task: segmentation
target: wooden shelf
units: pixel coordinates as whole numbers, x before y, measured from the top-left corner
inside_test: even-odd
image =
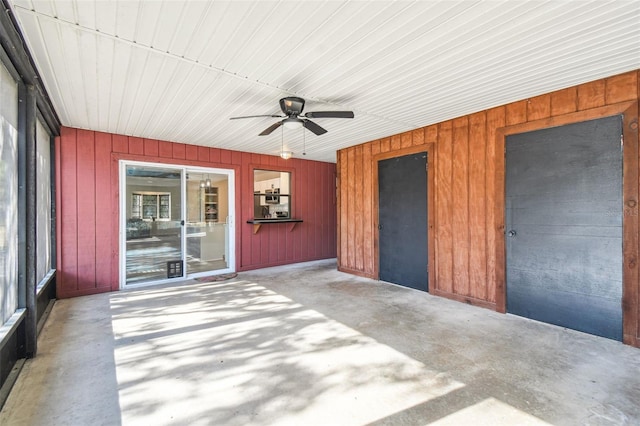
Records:
[[[205,187],[204,190],[204,206],[205,222],[218,222],[218,187]]]
[[[262,224],[285,223],[290,223],[289,232],[293,230],[297,223],[301,223],[304,221],[301,219],[297,219],[287,218],[279,219],[253,219],[247,220],[247,223],[253,225],[253,234],[256,234],[259,230]]]

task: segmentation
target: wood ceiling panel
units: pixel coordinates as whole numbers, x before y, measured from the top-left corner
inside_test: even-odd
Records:
[[[74,127],[261,153],[278,153],[282,135],[257,136],[276,119],[228,120],[235,115],[279,114],[278,99],[285,96],[303,96],[307,101],[306,110],[355,110],[355,120],[326,119],[317,121],[330,132],[318,137],[307,131],[307,158],[335,162],[335,150],[500,105],[634,69],[640,69],[640,2],[616,1],[561,2],[557,1],[461,1],[399,2],[294,1],[278,2],[250,1],[233,2],[151,1],[13,0],[11,4],[34,60],[63,124]],[[294,146],[302,145],[295,135],[290,140]]]

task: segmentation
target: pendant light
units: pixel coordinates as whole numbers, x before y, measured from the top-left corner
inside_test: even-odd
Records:
[[[285,151],[284,146],[284,126],[281,126],[281,148],[280,157],[286,160],[290,159],[293,155],[293,151]]]

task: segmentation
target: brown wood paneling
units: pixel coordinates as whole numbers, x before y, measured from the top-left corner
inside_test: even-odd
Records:
[[[453,232],[452,223],[453,205],[452,194],[453,190],[452,185],[453,168],[452,121],[447,121],[439,125],[438,130],[437,154],[436,177],[435,185],[436,189],[436,218],[437,222],[436,239],[436,282],[434,287],[446,293],[453,293]]]
[[[427,153],[427,205],[427,224],[428,234],[427,238],[428,248],[428,280],[429,292],[432,288],[436,288],[436,224],[437,220],[436,215],[436,201],[435,180],[436,169],[435,167],[437,154],[434,143],[428,143],[423,145],[426,149]]]
[[[486,269],[486,191],[487,185],[485,173],[486,169],[486,113],[482,112],[470,116],[469,125],[469,235],[470,246],[469,251],[469,278],[470,288],[469,295],[478,299],[487,300]]]
[[[577,102],[577,87],[572,87],[566,89],[554,92],[551,95],[551,116],[555,116],[570,113],[577,111],[578,107]]]
[[[348,262],[348,228],[349,222],[348,191],[348,187],[347,183],[350,177],[348,171],[349,164],[348,159],[348,150],[342,150],[339,157],[340,161],[339,167],[340,173],[340,217],[339,227],[338,227],[340,235],[339,241],[340,247],[340,255],[339,264],[343,267],[349,267]]]
[[[354,215],[355,239],[355,269],[363,271],[364,269],[364,225],[363,221],[364,205],[364,179],[362,178],[363,174],[363,149],[361,145],[355,147],[354,162],[354,174],[356,177],[354,197],[354,211],[359,213]]]
[[[640,198],[638,182],[639,174],[639,148],[640,142],[638,114],[638,101],[632,103],[625,111],[623,117],[623,198],[624,202],[623,211],[623,294],[622,308],[623,312],[623,343],[640,347],[640,289],[638,267],[639,245],[639,213],[640,209],[638,205]],[[624,81],[620,83],[628,87],[628,83]]]
[[[537,120],[549,117],[551,114],[551,96],[547,94],[529,99],[527,105],[527,120],[530,121]]]
[[[370,143],[371,147],[371,153],[373,157],[381,152],[381,141],[379,140],[377,140]]]
[[[402,147],[402,135],[395,135],[391,137],[390,148],[391,151],[396,151],[401,149]]]
[[[431,280],[430,291],[435,294],[500,311],[505,310],[504,267],[504,142],[505,128],[517,128],[522,132],[619,113],[622,107],[627,108],[629,100],[636,103],[640,97],[639,70],[561,90],[409,132],[363,144],[363,172],[354,172],[353,147],[341,151],[338,156],[340,202],[338,213],[341,257],[339,268],[363,276],[368,276],[367,262],[362,268],[343,259],[348,259],[355,247],[347,244],[353,236],[356,214],[363,214],[365,254],[369,243],[368,232],[377,235],[376,209],[370,212],[366,208],[368,196],[349,189],[353,179],[366,183],[371,181],[373,204],[376,208],[377,190],[371,176],[376,176],[375,162],[370,171],[365,167],[367,149],[370,145],[372,159],[382,154],[391,157],[400,155],[411,136],[412,146],[433,142],[434,178],[434,236],[435,279]],[[635,270],[625,269],[625,303],[632,305],[625,310],[625,342],[639,346],[640,332],[639,280]],[[633,195],[638,199],[638,165],[628,158],[640,155],[625,152],[625,200],[631,196],[627,192],[633,180]],[[633,247],[637,256],[639,242],[637,224],[625,222],[626,247]],[[373,238],[374,256],[378,254],[378,240]],[[637,120],[637,112],[626,114]],[[360,204],[358,197],[362,197],[362,210],[358,212]],[[628,239],[629,231],[636,240]],[[369,232],[368,219],[373,226]],[[625,251],[625,259],[630,257]]]
[[[424,144],[425,142],[425,133],[424,128],[419,128],[421,129],[414,130],[412,133],[412,145],[415,146],[419,146]]]
[[[605,80],[600,80],[580,85],[577,87],[578,97],[578,110],[585,110],[600,107],[605,105]]]
[[[497,239],[504,230],[502,220],[503,213],[496,210],[496,205],[502,205],[504,194],[504,188],[498,187],[496,182],[497,170],[496,170],[500,157],[504,158],[504,150],[496,145],[496,131],[505,125],[505,107],[499,107],[487,111],[487,122],[486,129],[487,135],[485,173],[487,185],[486,188],[486,249],[487,257],[486,261],[487,277],[487,284],[486,295],[487,301],[497,303],[496,296],[498,289],[504,283],[498,283],[496,273],[497,269],[502,263],[502,258],[498,259],[495,254],[499,252],[497,245]]]
[[[402,149],[411,147],[413,143],[412,136],[412,132],[406,132],[401,135],[401,139],[400,148]]]
[[[349,148],[347,151],[347,168],[348,172],[347,183],[347,195],[346,202],[348,215],[347,216],[347,237],[346,266],[351,269],[357,270],[355,263],[356,255],[355,232],[355,217],[359,212],[355,212],[356,182],[358,179],[354,172],[355,168],[355,148]]]
[[[370,178],[373,174],[372,144],[367,144],[363,146],[362,160],[363,164],[362,174],[363,192],[363,205],[362,209],[363,225],[363,245],[364,265],[363,272],[367,275],[372,277],[375,272],[375,258],[373,237],[375,233],[373,226],[373,219],[375,208],[373,205],[373,183]]]
[[[437,143],[438,133],[438,126],[436,125],[432,125],[425,128],[424,129],[424,142],[427,143]]]
[[[453,120],[453,166],[452,193],[452,227],[453,249],[453,275],[454,283],[453,292],[459,294],[467,296],[469,295],[469,193],[469,143],[468,139],[469,127],[468,116]]]
[[[610,105],[611,104],[634,100],[636,99],[638,87],[637,71],[635,71],[611,77],[605,80],[605,96],[606,104]]]
[[[522,101],[516,102],[506,105],[506,125],[513,125],[525,122],[527,119],[527,111],[528,103],[527,99]]]
[[[385,138],[381,140],[380,141],[380,152],[387,152],[391,150],[391,138]]]

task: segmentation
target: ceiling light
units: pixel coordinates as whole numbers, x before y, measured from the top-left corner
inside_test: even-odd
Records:
[[[286,160],[290,159],[292,157],[293,153],[292,151],[281,151],[280,154],[281,158],[282,158]]]
[[[302,127],[303,123],[302,119],[296,118],[287,118],[283,120],[283,125],[288,129],[296,129]]]

